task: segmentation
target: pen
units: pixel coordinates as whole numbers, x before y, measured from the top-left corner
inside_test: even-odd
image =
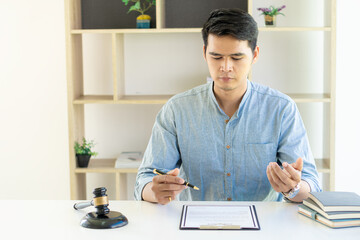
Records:
[[[183,184],[183,185],[188,186],[196,190],[199,190],[199,188],[185,181]],[[155,170],[154,168],[153,173],[160,175],[167,175],[166,173],[156,169]]]

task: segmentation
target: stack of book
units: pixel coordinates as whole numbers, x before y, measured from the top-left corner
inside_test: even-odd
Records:
[[[339,228],[360,226],[360,196],[353,192],[311,192],[309,198],[305,199],[299,206],[298,212],[303,215],[332,228]]]

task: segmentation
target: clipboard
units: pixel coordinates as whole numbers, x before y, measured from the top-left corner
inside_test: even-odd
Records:
[[[181,230],[260,230],[260,227],[256,211],[255,205],[242,205],[183,205],[179,228]]]

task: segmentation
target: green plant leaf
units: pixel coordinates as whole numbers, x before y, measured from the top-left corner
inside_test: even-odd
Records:
[[[136,5],[134,5],[130,7],[128,13],[132,11],[134,11],[139,10],[134,6]]]
[[[95,144],[93,140],[91,141],[87,141],[84,137],[82,140],[82,144],[80,145],[76,140],[74,144],[74,149],[76,154],[82,154],[95,156],[99,153],[93,152],[92,153],[91,148],[94,147]]]
[[[122,0],[123,3],[127,6],[129,2],[129,0]]]
[[[139,1],[134,4],[136,5],[134,5],[136,10],[140,10],[141,8],[140,1]]]

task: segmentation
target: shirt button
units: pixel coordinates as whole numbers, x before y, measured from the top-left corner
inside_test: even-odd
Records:
[[[227,176],[231,176],[231,173],[227,173]]]
[[[227,118],[225,121],[226,125],[229,121]]]
[[[232,201],[232,198],[227,198],[228,201]]]
[[[231,147],[228,145],[225,147],[228,149]]]

